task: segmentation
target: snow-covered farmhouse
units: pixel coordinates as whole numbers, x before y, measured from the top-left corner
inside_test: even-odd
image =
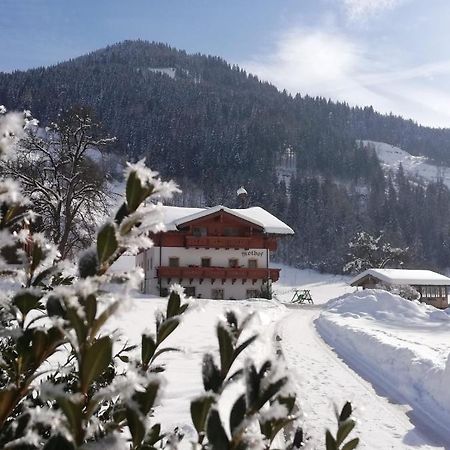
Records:
[[[424,302],[433,306],[443,309],[448,307],[448,292],[450,284],[450,278],[435,272],[428,270],[389,269],[368,269],[355,277],[350,283],[351,286],[361,287],[364,289],[374,289],[386,286],[409,286],[415,289],[420,295],[420,301]]]
[[[280,269],[270,268],[270,251],[277,250],[277,237],[294,234],[293,230],[280,220],[262,208],[256,207],[232,209],[220,205],[209,208],[192,208],[163,206],[164,222],[166,231],[151,235],[155,246],[136,255],[136,264],[144,270],[145,278],[142,288],[142,292],[158,295],[166,295],[169,287],[172,283],[180,283],[185,289],[187,295],[202,298],[225,299],[241,299],[258,297],[265,283],[278,281]]]

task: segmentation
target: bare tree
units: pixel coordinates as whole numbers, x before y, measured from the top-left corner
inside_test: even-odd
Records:
[[[2,162],[2,170],[5,175],[21,182],[22,188],[33,204],[33,210],[37,212],[36,231],[41,231],[57,246],[62,258],[70,257],[77,251],[91,244],[98,223],[108,212],[111,201],[111,195],[108,190],[108,173],[102,162],[103,150],[116,139],[102,136],[100,125],[92,119],[88,111],[82,107],[68,111],[62,118],[45,129],[37,127],[30,129],[22,140],[17,159],[13,162]]]

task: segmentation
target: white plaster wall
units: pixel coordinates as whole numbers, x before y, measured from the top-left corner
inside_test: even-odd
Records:
[[[201,265],[201,259],[205,257],[211,258],[211,267],[229,267],[229,259],[233,258],[238,259],[238,265],[244,267],[248,267],[248,259],[256,259],[258,268],[267,268],[267,259],[269,250],[265,249],[241,249],[237,250],[233,249],[201,249],[178,247],[163,247],[161,253],[161,264],[160,259],[160,247],[153,247],[138,255],[136,259],[136,264],[144,269],[145,273],[145,281],[142,290],[147,293],[159,295],[159,288],[156,269],[160,266],[169,266],[169,257],[179,257],[179,266]],[[199,280],[193,280],[190,285],[189,280],[182,280],[182,286],[195,286],[196,290],[196,296],[201,295],[202,298],[212,298],[212,289],[224,289],[224,298],[232,298],[241,299],[247,297],[247,290],[260,290],[262,286],[263,281],[259,280],[253,284],[251,280],[242,284],[242,280],[236,280],[233,285],[231,280],[227,281],[222,285],[222,281],[216,280],[212,285],[210,280],[205,280],[200,284]],[[162,288],[168,287],[167,280],[163,280]]]
[[[243,299],[247,298],[247,290],[254,290],[261,291],[263,280],[258,280],[253,284],[251,280],[247,280],[243,285],[242,280],[236,280],[233,285],[231,280],[227,280],[222,284],[222,280],[216,280],[213,284],[210,279],[206,279],[200,284],[199,280],[193,280],[191,284],[189,279],[183,279],[181,283],[182,287],[188,287],[192,286],[195,287],[195,293],[196,297],[207,298],[213,298],[213,289],[222,289],[224,292],[224,299]],[[169,288],[170,286],[164,278],[162,285],[163,288]],[[179,280],[172,280],[172,282],[179,282]],[[250,297],[254,297],[258,295],[250,295]]]
[[[178,257],[180,261],[180,266],[184,266],[195,265],[200,266],[202,257],[207,257],[211,258],[211,266],[216,267],[229,267],[229,258],[235,258],[239,260],[239,266],[248,267],[248,259],[257,259],[258,268],[266,268],[266,257],[268,249],[252,249],[248,250],[242,249],[201,249],[178,247],[162,247],[162,266],[169,266],[169,257]],[[159,247],[154,247],[151,250],[159,256]]]
[[[157,275],[156,268],[160,266],[159,254],[159,247],[153,247],[139,254],[136,258],[140,257],[139,262],[137,258],[137,264],[144,269],[145,279],[141,290],[146,293],[154,294],[155,295],[159,295],[159,288],[158,281],[156,277]]]

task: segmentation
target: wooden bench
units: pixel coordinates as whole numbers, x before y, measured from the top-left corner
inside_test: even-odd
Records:
[[[295,291],[294,289],[294,294],[291,300],[291,303],[298,304],[303,304],[307,302],[311,304],[314,304],[310,291],[311,290],[304,290],[296,289]]]

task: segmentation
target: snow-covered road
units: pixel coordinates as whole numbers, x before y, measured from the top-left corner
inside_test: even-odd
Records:
[[[380,391],[376,392],[373,386],[348,367],[319,336],[314,325],[315,318],[319,315],[321,306],[311,307],[305,306],[291,311],[280,323],[278,331],[281,336],[284,355],[298,386],[298,393],[302,408],[306,416],[305,429],[319,449],[324,447],[324,428],[335,430],[334,405],[341,407],[347,400],[351,401],[355,409],[354,415],[358,422],[356,433],[361,439],[360,448],[373,450],[403,449],[446,449],[434,441],[429,431],[422,432],[409,420],[407,406],[391,403]]]

